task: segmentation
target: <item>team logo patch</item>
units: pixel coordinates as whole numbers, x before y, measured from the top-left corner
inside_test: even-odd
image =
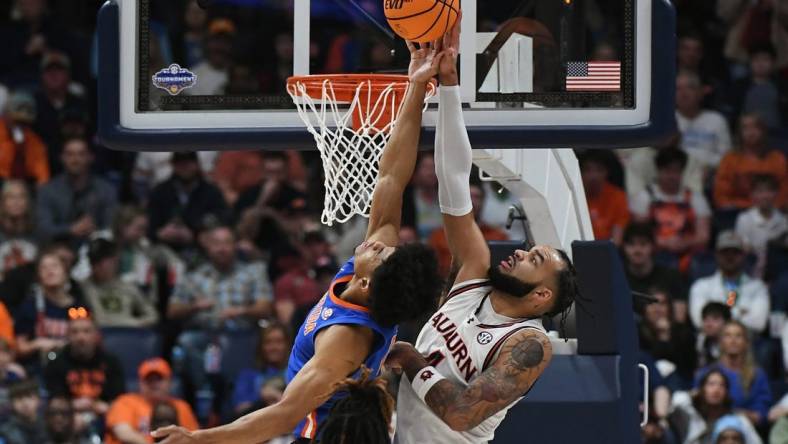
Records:
[[[333,309],[331,308],[326,308],[322,311],[322,315],[321,316],[323,320],[327,320],[329,318],[333,315]]]
[[[491,333],[484,331],[486,332],[482,332],[477,335],[477,342],[482,345],[485,345],[490,343],[493,339],[493,337]]]
[[[430,379],[434,376],[434,373],[430,370],[425,370],[420,374],[420,378],[422,381],[426,381]]]
[[[193,87],[196,83],[197,78],[196,74],[177,64],[171,64],[170,66],[159,71],[152,76],[153,85],[159,88],[165,90],[171,95],[177,95],[185,89]]]

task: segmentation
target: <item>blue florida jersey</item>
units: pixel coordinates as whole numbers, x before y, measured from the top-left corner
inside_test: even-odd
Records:
[[[396,339],[397,327],[385,328],[373,321],[367,308],[343,300],[338,297],[354,274],[354,260],[352,256],[332,280],[328,292],[317,302],[296,334],[286,373],[286,383],[290,383],[305,364],[313,357],[315,352],[314,341],[319,331],[332,325],[358,325],[370,328],[377,335],[370,353],[363,364],[372,370],[374,376],[378,375],[384,360],[391,346]],[[315,438],[320,424],[324,421],[333,405],[342,395],[336,394],[298,423],[294,432],[295,436],[301,438]],[[358,370],[353,376],[358,377]]]

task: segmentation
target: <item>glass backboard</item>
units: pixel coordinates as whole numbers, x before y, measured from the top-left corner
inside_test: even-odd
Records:
[[[173,13],[172,0],[115,0],[106,3],[99,16],[99,48],[100,138],[110,147],[122,149],[311,149],[315,143],[306,131],[284,86],[290,75],[338,73],[405,73],[409,51],[384,20],[382,0],[202,0],[188,5],[186,15]],[[463,1],[460,72],[465,119],[473,145],[490,148],[643,146],[666,137],[673,129],[673,104],[675,27],[672,8],[667,0],[620,0],[601,2],[586,0],[498,0],[491,2]],[[431,103],[424,115],[422,144],[430,147],[438,104]]]

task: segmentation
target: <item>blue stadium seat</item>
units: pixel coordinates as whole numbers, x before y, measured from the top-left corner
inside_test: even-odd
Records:
[[[138,385],[137,369],[142,362],[149,358],[160,356],[161,350],[161,341],[157,332],[151,329],[137,328],[112,327],[101,329],[104,349],[113,354],[120,360],[126,381],[127,391],[134,391]]]
[[[225,381],[233,381],[239,372],[246,368],[254,367],[257,353],[258,331],[255,329],[249,330],[226,331],[221,334],[220,341],[222,348],[222,375]]]

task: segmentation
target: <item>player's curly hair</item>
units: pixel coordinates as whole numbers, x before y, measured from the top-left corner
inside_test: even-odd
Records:
[[[370,287],[370,298],[369,305],[372,318],[381,325],[388,327],[394,326],[403,321],[418,319],[435,311],[442,284],[435,254],[429,247],[416,243],[400,246],[373,272]]]
[[[346,392],[346,396],[335,403],[317,435],[321,444],[390,444],[390,425],[395,405],[393,399],[386,390],[384,380],[371,378],[371,370],[362,366],[359,379],[348,378],[334,387],[337,392]]]

